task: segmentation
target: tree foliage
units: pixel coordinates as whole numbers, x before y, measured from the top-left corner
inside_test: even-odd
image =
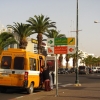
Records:
[[[8,32],[4,32],[0,34],[0,55],[1,53],[4,49],[6,47],[10,45],[11,44],[16,44],[17,43],[15,39],[14,40],[14,35]]]

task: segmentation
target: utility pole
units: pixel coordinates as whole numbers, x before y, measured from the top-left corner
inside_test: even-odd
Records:
[[[81,86],[81,84],[79,84],[79,80],[78,69],[78,32],[83,30],[78,30],[78,0],[77,0],[77,4],[75,5],[77,5],[76,10],[76,31],[70,31],[72,32],[76,32],[76,78],[75,83],[77,86]]]
[[[75,83],[78,84],[79,83],[78,70],[78,0],[77,0],[77,4],[76,13],[76,78]]]

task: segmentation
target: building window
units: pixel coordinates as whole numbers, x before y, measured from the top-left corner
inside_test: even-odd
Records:
[[[14,48],[14,44],[10,44],[10,48]]]
[[[4,48],[4,50],[8,50],[9,46],[8,46]]]

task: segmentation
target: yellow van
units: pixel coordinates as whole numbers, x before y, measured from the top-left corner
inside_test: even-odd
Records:
[[[31,94],[34,90],[34,88],[38,88],[39,87],[39,83],[40,79],[39,80],[40,67],[44,65],[45,63],[45,56],[44,56],[40,54],[35,54],[22,49],[10,49],[3,51],[0,58],[0,91],[3,92],[7,92],[5,91],[9,88],[13,88],[11,87],[26,89],[27,93]]]

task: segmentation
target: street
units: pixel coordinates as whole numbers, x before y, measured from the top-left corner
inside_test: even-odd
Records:
[[[35,90],[33,94],[29,95],[28,95],[24,92],[17,90],[9,90],[5,93],[0,93],[0,100],[27,100],[28,97],[28,100],[36,100],[34,99],[38,100],[39,99],[39,100],[42,100],[40,98],[44,97],[42,96],[45,95],[46,92],[44,91]],[[70,89],[71,89],[71,85],[75,84],[75,81],[76,77],[75,73],[70,73],[72,74],[59,74],[58,77],[58,82],[59,80],[58,85],[58,90],[61,89],[68,89],[70,85]],[[96,74],[83,75],[79,75],[79,81],[81,85],[85,84],[89,84],[94,83],[95,84],[96,83],[100,83],[100,73],[94,73]],[[55,92],[55,90],[52,91]],[[76,89],[75,87],[74,89]],[[38,99],[35,99],[37,98],[38,98]]]
[[[79,83],[84,84],[82,83],[87,83],[100,82],[100,73],[95,73],[93,74],[86,75],[84,74],[80,74],[79,77]],[[63,74],[59,75],[59,84],[61,82],[63,84],[70,84],[70,83],[74,84],[76,79],[76,74],[74,73],[65,75]]]

